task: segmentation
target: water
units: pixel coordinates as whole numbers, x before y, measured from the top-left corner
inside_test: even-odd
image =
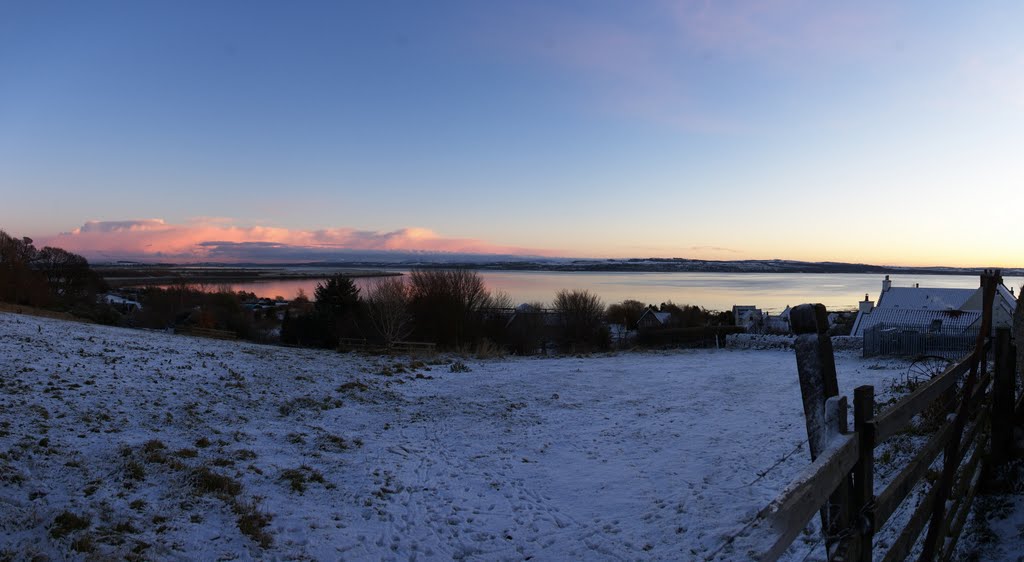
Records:
[[[830,310],[854,309],[867,292],[871,300],[876,300],[881,289],[882,275],[871,274],[713,273],[686,272],[682,273],[590,272],[502,272],[484,271],[479,273],[492,291],[503,291],[511,296],[514,303],[531,302],[551,303],[559,289],[586,289],[599,295],[606,304],[633,299],[649,304],[659,304],[670,300],[677,304],[690,304],[717,310],[731,309],[733,305],[755,305],[770,312],[779,312],[787,306],[819,301]],[[317,279],[248,282],[230,284],[232,289],[252,292],[262,297],[283,297],[291,300],[301,288],[312,299]],[[975,288],[979,286],[978,276],[936,275],[892,275],[893,286],[912,286],[915,282],[924,287],[960,288]],[[1004,283],[1019,293],[1024,277],[1005,277]],[[356,278],[355,283],[364,292],[377,278]]]

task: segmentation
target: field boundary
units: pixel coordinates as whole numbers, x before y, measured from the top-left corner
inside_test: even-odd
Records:
[[[847,431],[847,398],[838,396],[831,343],[821,324],[825,311],[822,305],[802,305],[794,310],[794,328],[798,334],[796,348],[813,462],[764,508],[732,543],[734,551],[758,560],[775,561],[786,551],[818,511],[821,515],[823,536],[829,560],[873,561],[873,538],[920,483],[927,482],[927,491],[880,560],[887,562],[906,559],[923,536],[920,560],[951,560],[977,491],[1014,456],[1013,424],[1024,416],[1024,395],[1017,396],[1015,348],[1008,329],[992,330],[992,309],[996,288],[1002,281],[997,269],[982,274],[984,316],[974,349],[888,409],[877,413],[873,386],[859,386],[854,393],[854,431]],[[884,489],[875,494],[874,451],[882,443],[906,430],[916,415],[938,421],[938,428]],[[943,465],[938,476],[929,468],[938,460]],[[994,360],[994,369],[988,370],[990,354]]]

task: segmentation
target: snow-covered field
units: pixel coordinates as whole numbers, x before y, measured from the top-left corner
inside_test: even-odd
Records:
[[[146,559],[587,559],[709,559],[809,461],[793,351],[747,342],[747,349],[627,353],[592,357],[476,359],[441,356],[427,359],[375,357],[217,341],[0,313],[0,560],[43,554],[56,560],[85,554]],[[878,392],[906,369],[906,362],[861,359],[854,350],[837,353],[840,390],[849,396],[858,384],[875,384]],[[793,558],[824,551],[813,534],[790,549]]]

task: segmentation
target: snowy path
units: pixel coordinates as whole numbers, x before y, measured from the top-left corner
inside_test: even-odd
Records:
[[[805,447],[770,469],[805,440],[805,432],[793,354],[784,350],[739,350],[633,353],[585,358],[465,360],[471,372],[450,372],[446,356],[427,364],[408,359],[384,359],[214,341],[0,314],[0,559],[42,553],[57,558],[78,552],[163,559],[232,558],[553,560],[558,559],[704,559],[808,463]],[[838,356],[841,391],[899,376],[905,363],[876,363],[845,353]],[[264,530],[273,542],[265,549],[241,531],[240,503],[272,516]],[[196,478],[204,468],[240,484],[232,494],[204,492]],[[57,517],[66,511],[89,519],[84,529],[66,529]]]

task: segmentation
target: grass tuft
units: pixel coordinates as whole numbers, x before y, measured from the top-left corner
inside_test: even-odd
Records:
[[[212,494],[223,498],[236,496],[241,492],[242,486],[239,482],[225,475],[217,473],[207,467],[203,466],[193,470],[193,479],[194,485],[198,492]]]
[[[83,530],[89,527],[91,519],[87,516],[80,516],[68,511],[64,511],[55,518],[51,526],[49,533],[52,538],[60,538],[72,532]]]

